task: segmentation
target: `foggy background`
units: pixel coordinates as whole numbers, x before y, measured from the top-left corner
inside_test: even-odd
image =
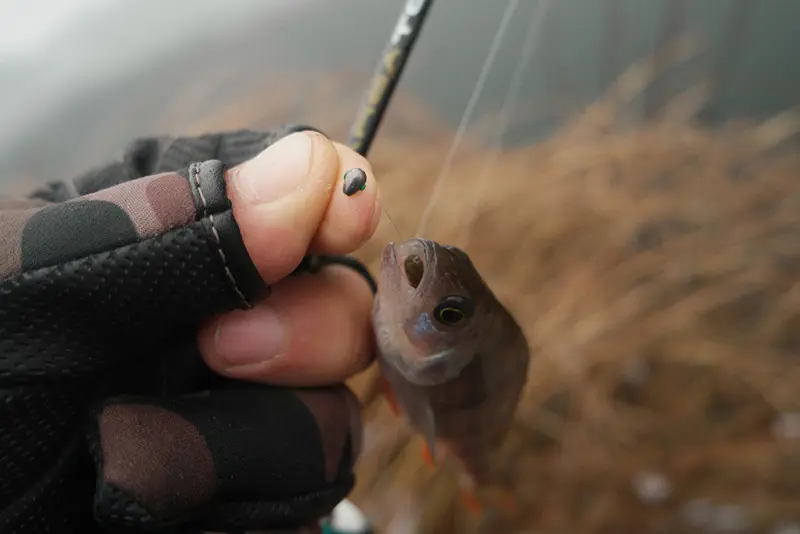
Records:
[[[424,236],[464,248],[489,285],[514,315],[534,347],[531,370],[515,426],[527,443],[500,457],[511,469],[523,517],[510,532],[795,534],[800,531],[800,365],[800,283],[800,188],[800,117],[796,108],[800,91],[799,0],[554,0],[547,12],[513,115],[512,146],[493,154],[480,134],[466,137]],[[221,128],[269,128],[275,119],[314,125],[342,137],[403,6],[403,0],[7,0],[0,3],[0,185],[14,193],[40,182],[68,178],[115,157],[137,136],[159,134],[192,135]],[[376,273],[384,245],[416,228],[506,8],[506,0],[436,0],[369,157],[380,183],[385,218],[357,256]],[[352,498],[378,526],[401,525],[420,534],[464,534],[444,527],[468,516],[456,510],[454,486],[424,465],[409,428],[385,405],[374,365],[350,383],[365,407],[364,445]],[[521,0],[479,101],[470,132],[482,132],[482,118],[497,118],[538,0]],[[662,46],[687,33],[699,39],[699,47],[665,67],[665,76],[640,75],[631,105],[598,98],[636,61],[648,61]],[[710,99],[662,121],[659,112],[674,96],[705,83]],[[704,126],[732,121],[724,131]],[[568,118],[580,128],[558,128]]]
[[[133,137],[152,133],[180,133],[186,121],[252,90],[254,79],[289,71],[326,73],[348,69],[368,74],[378,59],[402,6],[402,1],[346,0],[165,0],[13,0],[0,3],[0,184],[26,180],[48,180],[74,174],[117,154]],[[547,107],[554,94],[566,98],[576,109],[588,103],[632,61],[653,52],[665,24],[701,30],[709,50],[704,60],[719,82],[706,118],[716,120],[742,115],[764,117],[793,105],[800,90],[800,48],[796,43],[800,3],[793,0],[596,0],[559,0],[550,11],[523,91],[533,106]],[[436,0],[400,87],[415,92],[449,123],[458,123],[507,3],[482,0]],[[485,108],[500,106],[535,2],[524,1],[511,25],[479,106]],[[185,92],[211,78],[222,88],[178,111],[168,94]],[[527,125],[517,136],[540,137],[556,125],[546,118]],[[168,132],[154,119],[170,115]],[[670,15],[670,9],[680,10],[679,21]]]

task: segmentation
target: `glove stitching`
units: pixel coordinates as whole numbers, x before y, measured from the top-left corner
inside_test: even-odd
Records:
[[[247,307],[253,307],[240,289],[236,280],[229,266],[226,255],[222,249],[221,240],[215,224],[214,214],[209,211],[207,202],[203,190],[200,178],[200,164],[192,164],[190,173],[196,185],[203,208],[204,216],[207,216],[210,222],[212,234],[216,243],[216,250],[222,261],[225,273],[237,295]]]

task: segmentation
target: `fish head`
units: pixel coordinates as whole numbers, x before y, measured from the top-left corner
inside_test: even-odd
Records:
[[[400,244],[388,243],[383,252],[378,283],[379,304],[373,318],[379,331],[379,344],[384,344],[382,352],[385,361],[403,375],[405,379],[417,385],[430,386],[444,383],[458,376],[474,357],[491,314],[486,304],[491,301],[488,288],[467,254],[459,249],[429,240],[414,238]]]

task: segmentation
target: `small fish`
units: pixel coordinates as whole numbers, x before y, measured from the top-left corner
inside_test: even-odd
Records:
[[[482,508],[477,499],[477,487],[494,482],[497,451],[510,429],[527,376],[530,350],[521,328],[488,287],[466,253],[455,247],[441,245],[434,241],[415,238],[398,245],[390,243],[384,248],[372,316],[380,368],[388,401],[396,413],[402,413],[426,441],[426,462],[434,464],[438,457],[437,444],[458,458],[470,480],[464,496],[470,509],[478,511]]]

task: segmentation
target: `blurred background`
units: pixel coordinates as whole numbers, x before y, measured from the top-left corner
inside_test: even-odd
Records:
[[[204,116],[241,101],[245,94],[253,114],[282,96],[267,80],[279,83],[299,74],[305,78],[292,89],[300,108],[319,83],[307,76],[370,75],[402,6],[402,1],[244,0],[171,0],[157,4],[125,0],[6,0],[0,4],[0,94],[5,105],[0,130],[2,177],[30,174],[50,178],[79,171],[99,158],[113,157],[133,136],[166,132],[184,132]],[[766,117],[795,104],[800,86],[796,29],[800,4],[791,0],[652,0],[644,3],[636,0],[559,0],[549,13],[524,83],[524,106],[537,110],[539,117],[522,126],[528,136],[547,135],[565,115],[593,102],[633,61],[650,55],[665,38],[691,29],[705,42],[699,61],[715,85],[706,118],[718,121],[739,116]],[[402,81],[401,88],[424,101],[449,126],[459,121],[506,5],[475,0],[438,0]],[[536,0],[526,0],[512,22],[479,105],[483,111],[501,106]],[[292,117],[325,120],[301,108]],[[358,82],[352,85],[357,98],[363,88]],[[356,98],[346,109],[354,112]]]
[[[532,348],[531,374],[506,459],[516,475],[509,485],[521,504],[515,516],[474,519],[461,508],[449,464],[434,472],[422,465],[416,436],[387,410],[371,369],[351,383],[366,405],[365,443],[354,500],[370,516],[378,532],[668,533],[721,532],[800,534],[800,213],[798,128],[800,2],[793,0],[524,0],[513,17],[424,236],[463,247],[524,328]],[[13,192],[74,175],[118,156],[134,137],[155,134],[189,134],[299,122],[312,124],[342,140],[403,4],[402,0],[172,0],[155,3],[130,0],[7,0],[0,3],[0,185]],[[387,241],[412,236],[449,148],[507,4],[503,1],[436,0],[371,154],[386,210],[397,226],[384,222],[359,256],[375,268],[378,251]],[[514,109],[502,108],[532,18],[544,16]]]

